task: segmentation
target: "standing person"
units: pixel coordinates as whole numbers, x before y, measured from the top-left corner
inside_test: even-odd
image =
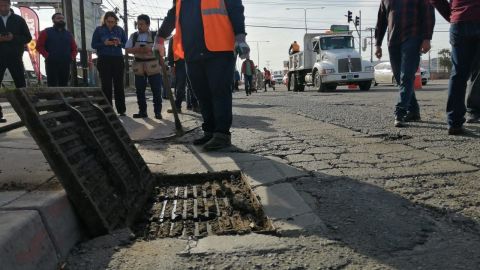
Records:
[[[273,88],[274,92],[275,91],[275,87],[273,83],[272,85],[272,75],[270,71],[265,67],[264,68],[264,85],[265,89],[264,92],[268,91],[267,90],[267,83],[269,87]]]
[[[240,74],[237,69],[235,69],[234,74],[234,80],[233,91],[239,91],[239,87],[241,76],[240,78]]]
[[[477,122],[480,117],[480,111],[475,111],[480,105],[471,103],[479,102],[478,95],[480,95],[478,88],[480,87],[479,69],[480,51],[480,1],[476,0],[453,0],[449,2],[445,0],[430,0],[444,18],[451,23],[450,30],[450,42],[452,46],[451,55],[453,65],[450,79],[447,106],[448,134],[453,135],[465,134],[463,127],[466,112],[465,101],[466,87],[468,79],[471,78],[470,91],[469,97],[467,101],[470,111],[469,122]]]
[[[32,38],[28,27],[24,19],[20,16],[15,14],[11,7],[11,0],[0,0],[0,84],[3,80],[6,69],[8,69],[14,81],[16,88],[21,88],[26,86],[26,83],[24,75],[24,67],[22,59],[25,45],[29,43]],[[3,117],[2,109],[0,105],[0,123],[7,122]]]
[[[241,0],[192,0],[188,1],[176,0],[172,9],[170,9],[159,31],[159,52],[164,51],[164,39],[176,28],[176,33],[173,46],[175,55],[185,58],[188,76],[198,99],[204,122],[202,126],[204,133],[203,137],[194,141],[194,145],[203,145],[204,151],[212,151],[231,146],[231,137],[230,130],[232,122],[232,94],[231,87],[234,73],[235,61],[234,52],[238,52],[243,60],[249,52],[249,48],[245,41],[245,25],[244,8]]]
[[[115,106],[119,115],[124,116],[126,111],[124,88],[124,75],[125,69],[122,48],[124,48],[127,39],[126,34],[122,28],[117,25],[119,19],[114,12],[109,11],[105,13],[102,23],[102,25],[96,28],[93,34],[91,47],[96,50],[98,55],[97,66],[101,81],[102,90],[110,103],[113,104],[112,99],[112,82],[115,96]]]
[[[466,104],[467,106],[467,116],[466,123],[480,123],[480,53],[477,51],[473,61],[474,65],[472,68],[472,75],[470,76],[470,80],[468,86],[467,85],[468,92]]]
[[[291,45],[289,49],[289,53],[290,55],[300,52],[300,45],[296,42],[298,41],[294,41]]]
[[[253,75],[255,71],[255,65],[253,61],[247,56],[245,61],[242,64],[241,70],[242,74],[244,77],[244,81],[245,91],[247,96],[252,94],[251,93],[253,88]]]
[[[125,51],[129,54],[134,54],[134,61],[132,67],[135,74],[135,83],[138,107],[139,107],[139,113],[133,114],[133,118],[148,118],[146,97],[145,93],[148,81],[153,95],[153,103],[155,118],[158,119],[162,119],[161,111],[162,107],[161,90],[162,81],[161,72],[161,67],[153,52],[155,42],[156,32],[150,32],[150,16],[142,14],[137,17],[137,27],[138,31],[132,34],[125,45]]]
[[[60,13],[55,13],[52,17],[53,27],[47,28],[40,33],[36,46],[36,48],[45,59],[45,63],[47,79],[47,84],[49,87],[64,86],[68,85],[70,74],[70,68],[71,62],[75,60],[78,50],[73,36],[69,31],[65,29],[66,24],[64,16]]]
[[[408,121],[418,121],[421,119],[419,105],[415,96],[414,87],[415,74],[419,66],[420,60],[420,53],[427,53],[431,47],[430,42],[432,37],[435,20],[434,10],[427,0],[381,0],[375,33],[376,43],[376,55],[379,60],[383,55],[381,46],[388,27],[388,47],[393,74],[399,86],[399,99],[395,109],[395,119],[394,123],[395,127],[404,127]]]

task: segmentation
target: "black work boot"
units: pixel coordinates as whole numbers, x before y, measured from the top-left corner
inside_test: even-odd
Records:
[[[209,132],[204,132],[204,134],[201,138],[193,140],[193,145],[203,145],[207,143],[208,141],[212,139],[213,135],[213,133]]]
[[[147,113],[141,112],[140,112],[136,114],[133,114],[133,118],[148,118],[148,117]]]
[[[404,121],[407,122],[417,122],[421,121],[421,118],[420,113],[418,113],[408,112],[404,118]]]
[[[204,152],[205,151],[213,151],[222,149],[231,146],[231,135],[220,133],[214,133],[212,139],[207,142],[203,147]]]

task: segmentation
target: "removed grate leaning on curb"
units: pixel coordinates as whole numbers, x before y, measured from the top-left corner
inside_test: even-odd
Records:
[[[92,236],[102,235],[115,229],[132,225],[142,210],[153,188],[153,176],[119,120],[116,114],[99,88],[24,88],[7,92],[8,99],[38,145],[65,189],[76,210]]]

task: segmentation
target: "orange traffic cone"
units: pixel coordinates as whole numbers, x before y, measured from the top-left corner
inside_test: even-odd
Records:
[[[357,84],[349,84],[348,87],[348,89],[354,90],[355,89],[356,91],[357,87]]]
[[[415,76],[414,89],[417,90],[422,89],[422,81],[420,69],[419,67],[416,73],[415,72]]]

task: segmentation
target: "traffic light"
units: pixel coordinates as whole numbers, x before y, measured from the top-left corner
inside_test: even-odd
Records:
[[[352,12],[348,10],[347,16],[348,20],[347,22],[349,22],[347,23],[353,22],[352,13]]]
[[[360,17],[356,16],[355,21],[355,26],[358,26],[356,27],[360,26]]]

